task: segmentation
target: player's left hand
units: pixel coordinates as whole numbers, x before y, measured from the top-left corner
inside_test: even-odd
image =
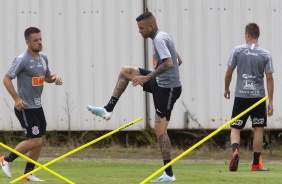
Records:
[[[273,114],[274,108],[273,110],[273,105],[274,104],[270,103],[269,102],[267,110],[267,114],[268,116],[272,116]]]
[[[132,80],[132,84],[134,87],[138,85],[142,85],[144,83],[148,81],[146,76],[138,75],[140,76],[135,76]]]
[[[57,85],[62,85],[63,83],[63,82],[62,78],[57,75],[56,75],[52,77],[52,81],[53,79],[55,83]]]
[[[230,90],[226,90],[225,92],[224,90],[224,96],[226,99],[230,99]]]

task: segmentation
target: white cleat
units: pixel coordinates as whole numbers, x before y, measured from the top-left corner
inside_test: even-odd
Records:
[[[38,178],[33,174],[30,175],[22,179],[22,181],[29,181],[38,182],[42,182],[45,181]]]
[[[93,113],[91,114],[94,114],[101,117],[106,120],[110,120],[112,115],[112,112],[107,112],[107,110],[103,107],[94,107],[89,105],[88,104],[87,109]]]
[[[11,170],[10,172],[11,168],[11,162],[8,162],[4,160],[4,156],[3,155],[0,159],[1,167],[2,165],[2,170],[7,177],[10,178],[11,178]]]

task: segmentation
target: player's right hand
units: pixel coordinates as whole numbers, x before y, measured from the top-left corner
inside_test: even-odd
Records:
[[[25,108],[26,104],[21,98],[19,98],[15,100],[15,108],[19,111],[23,110]]]

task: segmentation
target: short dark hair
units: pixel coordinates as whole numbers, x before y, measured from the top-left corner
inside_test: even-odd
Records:
[[[251,37],[255,39],[258,39],[260,35],[260,31],[259,26],[255,23],[250,23],[246,25],[245,29],[245,33],[251,34],[250,35]]]
[[[137,23],[138,22],[145,19],[152,17],[154,17],[152,13],[147,11],[148,12],[145,12],[136,18]]]
[[[24,36],[26,40],[29,39],[30,35],[34,33],[40,33],[41,32],[40,29],[39,29],[35,27],[30,27],[26,29],[24,33]]]

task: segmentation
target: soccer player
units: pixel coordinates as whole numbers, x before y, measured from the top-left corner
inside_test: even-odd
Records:
[[[114,108],[118,100],[127,87],[130,80],[133,86],[142,85],[144,91],[152,93],[155,107],[155,129],[154,127],[155,134],[159,143],[164,165],[171,161],[171,143],[167,132],[167,128],[174,104],[181,94],[182,89],[179,72],[179,66],[182,62],[176,51],[172,38],[165,32],[158,29],[155,17],[151,12],[145,12],[136,18],[139,29],[139,33],[145,38],[151,38],[153,41],[153,59],[152,63],[155,71],[150,71],[142,68],[127,66],[122,67],[117,83],[110,100],[106,106],[100,107],[87,106],[88,110],[97,115],[107,120],[110,119]],[[151,182],[170,182],[176,180],[170,165],[165,171],[162,176],[155,180]]]
[[[24,35],[27,46],[27,50],[17,57],[14,60],[3,80],[5,87],[15,102],[14,111],[22,126],[26,131],[27,136],[29,139],[21,142],[16,146],[15,150],[23,154],[26,154],[31,160],[37,161],[40,155],[41,149],[45,142],[46,121],[43,109],[41,103],[41,93],[42,95],[44,81],[48,83],[54,83],[61,86],[63,82],[60,76],[51,73],[48,66],[48,60],[45,54],[41,53],[42,49],[42,42],[41,31],[35,27],[30,27],[25,30]],[[11,178],[11,164],[18,156],[12,152],[4,156],[0,157],[0,161],[3,171],[7,177]],[[35,166],[33,163],[27,162],[24,172],[25,174],[33,170]],[[24,181],[42,181],[33,174],[23,179]],[[12,82],[17,76],[17,93]]]
[[[269,116],[273,115],[273,103],[274,81],[272,73],[274,72],[273,67],[271,54],[266,50],[262,48],[258,45],[258,39],[260,35],[260,31],[259,26],[255,23],[248,23],[245,28],[245,37],[246,43],[235,47],[226,66],[228,66],[225,77],[225,86],[224,97],[229,100],[230,96],[230,92],[229,87],[234,69],[237,67],[237,79],[235,91],[235,97],[232,114],[233,118],[261,99],[266,96],[264,85],[264,76],[266,77],[267,91],[269,98],[268,105],[266,109],[266,102],[264,102],[245,115],[240,118],[231,124],[231,132],[230,137],[233,154],[229,167],[229,171],[237,171],[239,162],[239,156],[240,132],[244,127],[249,116],[251,117],[252,123],[252,128],[254,129],[253,150],[253,162],[251,168],[252,171],[268,171],[268,168],[263,167],[261,154],[263,141],[263,135],[264,129],[267,125],[267,115]]]

